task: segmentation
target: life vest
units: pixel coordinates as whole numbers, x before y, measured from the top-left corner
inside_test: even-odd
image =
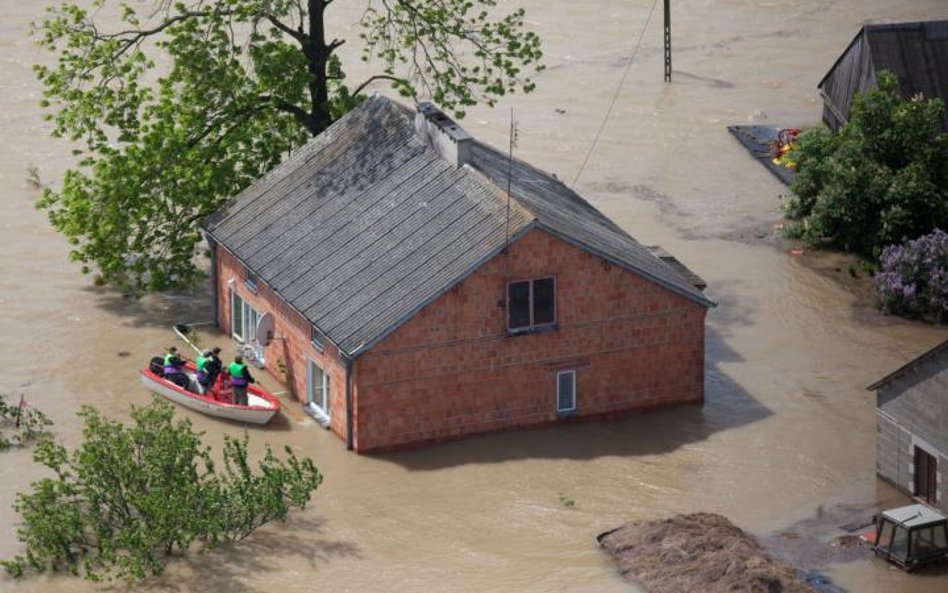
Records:
[[[163,367],[163,373],[166,375],[175,374],[180,372],[180,365],[172,361],[172,358],[177,356],[171,353],[167,353],[164,358]]]
[[[248,381],[244,376],[244,370],[246,369],[246,365],[241,363],[233,362],[228,366],[228,373],[231,378],[231,382],[234,387],[245,387],[248,385]]]
[[[207,375],[205,367],[206,363],[210,360],[202,355],[197,358],[196,365],[196,378],[199,382],[203,382],[207,379]]]

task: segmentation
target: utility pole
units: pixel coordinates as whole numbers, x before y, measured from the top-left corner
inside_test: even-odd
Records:
[[[664,78],[665,82],[671,82],[672,67],[671,44],[671,17],[670,0],[664,0]]]

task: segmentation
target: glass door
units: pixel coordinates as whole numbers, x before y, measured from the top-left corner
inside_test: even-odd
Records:
[[[264,361],[264,345],[258,342],[256,334],[257,326],[262,315],[232,289],[231,290],[231,328],[233,337],[252,349],[254,357],[263,364]]]
[[[244,302],[244,312],[245,326],[244,330],[245,344],[249,345],[253,350],[254,355],[261,363],[264,362],[264,346],[258,341],[256,333],[261,314],[250,306],[248,303]]]
[[[311,360],[308,360],[307,371],[307,403],[313,405],[318,408],[319,412],[328,419],[330,411],[329,402],[329,375]]]

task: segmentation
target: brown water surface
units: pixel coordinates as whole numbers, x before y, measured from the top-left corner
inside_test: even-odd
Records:
[[[136,588],[156,592],[203,591],[631,591],[595,544],[595,535],[630,519],[701,510],[723,513],[741,527],[765,537],[784,532],[841,505],[861,511],[903,500],[874,476],[874,397],[864,387],[947,336],[946,330],[868,315],[853,291],[788,254],[774,234],[784,189],[724,131],[727,124],[754,121],[777,125],[817,125],[821,112],[815,85],[864,22],[948,17],[945,0],[675,0],[673,84],[662,83],[660,9],[656,12],[597,148],[575,187],[644,243],[664,245],[705,278],[719,307],[708,316],[707,403],[620,420],[477,437],[424,450],[376,457],[355,456],[291,404],[274,426],[250,430],[254,446],[288,444],[315,458],[327,477],[311,507],[231,548],[173,562],[166,576]],[[69,161],[70,146],[49,138],[29,64],[42,58],[26,37],[29,22],[41,16],[43,2],[0,0],[0,69],[4,108],[0,113],[0,307],[0,338],[4,347],[0,392],[22,394],[53,417],[62,439],[74,444],[80,436],[75,408],[88,403],[127,417],[127,403],[145,404],[151,396],[137,382],[137,368],[172,340],[170,324],[209,318],[207,291],[134,300],[92,286],[66,258],[69,246],[31,205],[37,194],[24,183],[28,164],[36,164],[46,180],[55,180]],[[573,183],[653,3],[648,0],[527,0],[530,23],[544,37],[548,64],[536,93],[490,109],[475,108],[463,123],[474,135],[503,146],[512,105],[521,129],[517,155]],[[798,561],[807,569],[826,568],[836,581],[854,592],[903,593],[948,590],[948,576],[909,577],[873,559],[833,565],[803,554]],[[13,495],[41,475],[25,450],[0,455],[0,558],[15,554]],[[361,2],[350,1],[331,8],[331,17],[351,42],[342,47],[354,81],[369,70],[357,61],[356,23]],[[68,577],[36,577],[17,583],[0,576],[0,589],[28,592],[95,591],[100,587]],[[241,428],[182,410],[215,442]]]

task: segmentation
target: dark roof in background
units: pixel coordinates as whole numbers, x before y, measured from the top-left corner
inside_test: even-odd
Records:
[[[690,284],[699,290],[703,290],[707,287],[707,283],[699,276],[666,250],[659,246],[648,246],[649,251],[659,258],[673,269]]]
[[[854,95],[876,86],[876,72],[884,69],[893,72],[899,79],[903,98],[909,98],[920,93],[927,98],[941,98],[948,101],[948,21],[921,22],[865,25],[818,85],[842,121],[848,120],[850,103]],[[942,119],[942,129],[948,132],[948,114]]]
[[[371,97],[239,195],[206,222],[205,230],[347,354],[370,347],[504,248],[507,230],[507,199],[498,187],[506,187],[507,157],[475,141],[470,164],[482,173],[448,164],[415,130],[412,112],[382,96]],[[515,160],[509,233],[515,238],[534,225],[630,269],[686,297],[709,307],[712,302],[579,196],[548,175]]]
[[[871,391],[879,389],[894,380],[904,375],[912,370],[922,363],[936,356],[940,353],[948,349],[948,339],[941,343],[902,366],[866,388]]]

